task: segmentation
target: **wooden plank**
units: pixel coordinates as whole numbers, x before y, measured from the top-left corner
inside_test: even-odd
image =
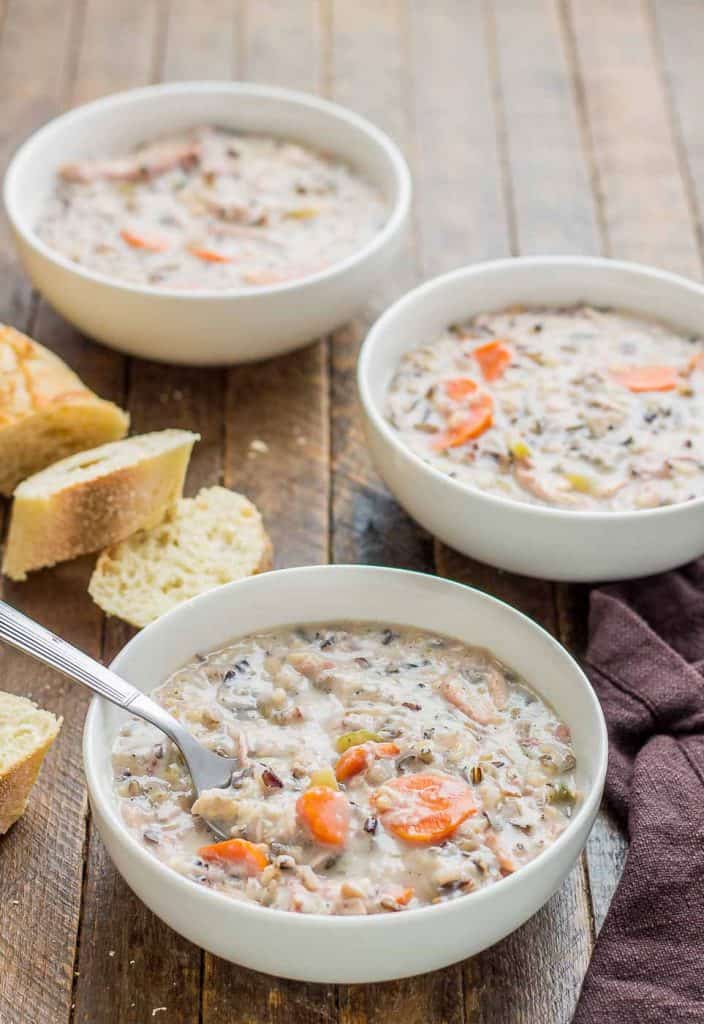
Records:
[[[135,1022],[150,1019],[154,1008],[167,1006],[169,1021],[196,1022],[199,1016],[201,952],[171,932],[135,898],[114,869],[95,830],[90,829],[75,994],[75,1022],[115,1019]],[[157,70],[165,24],[163,4],[156,0],[146,3],[136,0],[116,5],[100,0],[89,0],[78,66],[74,101],[85,102],[102,94],[151,82]],[[149,411],[145,416],[144,403],[129,401],[133,431],[162,428],[165,424],[191,426],[197,414],[193,406],[191,381],[160,374],[149,364],[133,366],[127,374],[127,361],[103,347],[91,346],[81,359],[81,365],[100,360],[113,368],[116,401],[125,401],[128,379],[134,391],[149,394]],[[103,655],[109,661],[132,633],[125,625],[112,620],[105,628]],[[207,467],[212,460],[211,445],[206,443],[204,462]],[[74,335],[73,346],[83,342]]]
[[[333,335],[331,347],[332,396],[332,452],[333,466],[331,516],[333,525],[332,560],[336,562],[367,562],[423,570],[432,570],[432,540],[413,523],[389,494],[369,463],[358,409],[355,374],[359,347],[371,323],[389,303],[417,280],[417,251],[410,236],[404,255],[390,277],[381,286],[355,321]],[[392,2],[375,3],[367,1],[357,4],[334,3],[330,10],[331,51],[328,76],[330,97],[370,118],[407,151],[410,145],[410,112],[404,95],[409,81],[401,6]]]
[[[412,120],[416,128],[414,150],[414,183],[417,195],[417,215],[420,258],[424,275],[437,275],[464,263],[506,256],[510,229],[502,172],[490,68],[491,51],[481,4],[452,0],[436,5],[410,0],[410,66],[412,70]],[[468,183],[473,191],[468,197]]]
[[[704,87],[704,69],[701,58],[704,48],[704,10],[698,0],[653,0],[654,20],[652,27],[655,38],[655,50],[658,63],[662,65],[665,86],[669,94],[674,135],[679,147],[684,182],[688,192],[701,253],[704,231],[704,134],[701,130],[701,118],[699,98]]]
[[[5,648],[0,653],[4,689],[30,696],[65,718],[63,730],[43,772],[41,786],[35,790],[28,813],[2,841],[0,853],[0,885],[8,911],[0,916],[0,1019],[8,1024],[35,1024],[68,1021],[71,1009],[74,954],[80,909],[85,808],[80,752],[80,733],[86,698],[77,688]],[[26,135],[61,108],[70,82],[79,21],[77,4],[67,4],[62,19],[55,19],[52,3],[22,2],[6,7],[0,50],[0,74],[5,98],[0,156],[3,166],[12,150]],[[11,603],[95,654],[99,654],[100,617],[87,608],[83,596],[84,565],[79,561],[52,573],[52,584],[64,600],[53,601],[47,573],[38,574],[21,586],[3,582],[3,596]],[[29,284],[20,276],[4,224],[0,231],[0,318],[29,330],[33,320]],[[61,351],[60,325],[43,322],[38,327],[42,340]],[[104,383],[99,366],[89,376],[93,387]]]
[[[150,83],[154,79],[160,50],[161,33],[157,31],[164,14],[162,0],[122,0],[117,4],[107,3],[103,0],[86,0],[85,16],[78,68],[73,96],[73,105],[84,103],[107,94]]]
[[[359,319],[334,337],[332,361],[333,389],[333,499],[332,503],[333,561],[368,562],[432,571],[432,544],[396,505],[372,470],[365,449],[358,412],[354,371],[359,345],[371,321],[392,298],[412,285],[417,278],[417,249],[409,247],[406,258]],[[405,11],[400,3],[366,1],[352,5],[341,2],[332,4],[331,23],[330,97],[361,112],[389,133],[409,153],[411,146],[411,113],[408,103],[409,71]],[[347,1024],[388,1021],[433,1022],[463,1019],[461,969],[454,967],[431,975],[371,986],[342,986],[339,995],[341,1020]]]
[[[61,18],[57,18],[54,0],[7,0],[2,19],[2,35],[0,39],[0,73],[2,77],[2,125],[0,129],[0,173],[4,174],[7,163],[17,148],[36,128],[59,112],[64,102],[71,75],[73,54],[78,30],[80,5],[75,0],[65,3]],[[4,216],[0,220],[0,320],[23,328],[27,326],[31,312],[31,287],[19,269],[6,220]]]
[[[599,229],[594,202],[590,189],[589,170],[582,151],[576,104],[572,89],[567,55],[561,35],[557,0],[508,0],[495,5],[495,30],[499,86],[506,137],[507,161],[516,222],[517,248],[521,255],[540,253],[564,253],[597,254],[600,245]]]
[[[329,450],[327,362],[326,342],[318,342],[292,355],[253,366],[235,367],[227,372],[225,482],[253,498],[261,509],[273,538],[277,566],[325,562],[328,556],[328,500]],[[311,0],[257,0],[246,5],[239,20],[239,74],[249,80],[272,82],[295,88],[317,91],[321,81],[320,30],[317,4]],[[275,979],[206,955],[203,985],[202,1024],[229,1024],[234,1021],[280,1024],[314,1022],[325,1024],[338,1020],[335,988]],[[256,440],[263,441],[268,450],[257,452],[249,446]]]
[[[693,276],[700,276],[701,266],[689,197],[678,160],[676,141],[663,81],[657,65],[657,47],[645,6],[636,0],[628,0],[616,5],[603,0],[589,4],[569,3],[566,30],[573,50],[583,104],[583,123],[592,154],[601,201],[607,251],[611,256],[647,262]],[[601,815],[587,845],[595,924],[600,927],[621,872],[626,850],[625,841],[609,816]]]
[[[652,263],[676,272],[699,275],[700,263],[686,192],[678,163],[676,143],[663,84],[656,63],[656,53],[647,15],[641,0],[624,0],[617,4],[602,0],[588,4],[569,2],[568,7],[585,103],[585,110],[603,204],[609,256]]]
[[[500,194],[507,208],[502,218],[497,217],[498,198],[493,208],[486,203],[485,169],[478,163],[466,167],[462,208],[473,223],[476,235],[493,237],[493,253],[548,251],[596,247],[597,228],[588,191],[588,177],[582,161],[565,55],[560,42],[556,13],[552,3],[535,0],[476,7],[471,30],[457,33],[463,42],[471,36],[479,59],[468,61],[475,78],[455,107],[468,121],[461,133],[449,129],[446,145],[434,159],[455,165],[452,137],[461,134],[466,144],[477,124],[481,132],[477,144],[485,153],[487,94],[494,98],[489,115],[498,144],[498,155],[488,154],[489,174],[496,164],[505,177]],[[466,1019],[481,1022],[565,1021],[570,1018],[591,948],[591,918],[585,868],[580,862],[558,894],[523,928],[464,966]],[[552,584],[498,572],[437,545],[437,571],[494,594],[530,615],[552,632],[557,632],[556,593]],[[559,199],[568,209],[569,226],[539,197],[547,195],[543,182],[560,180]],[[442,255],[423,259],[430,273],[448,257],[443,251],[444,236],[439,233],[431,251]],[[451,18],[445,34],[446,45],[437,47],[453,68],[451,49],[456,20]],[[425,20],[418,20],[417,37],[427,39],[430,19],[438,16],[424,8]],[[417,137],[439,130],[416,115]],[[430,205],[437,192],[431,175],[427,197],[419,194],[419,202]],[[473,257],[465,242],[458,252],[459,262]],[[438,109],[430,116],[436,120],[443,115]]]
[[[329,403],[326,342],[317,342],[301,351],[267,363],[233,368],[228,374],[226,483],[245,493],[258,503],[274,541],[276,567],[323,562],[328,558],[328,501]],[[312,0],[289,2],[258,0],[246,6],[240,24],[241,76],[253,81],[272,82],[315,92],[321,83],[322,68],[319,48],[320,28],[317,3]],[[251,441],[263,441],[269,450],[260,453],[251,448]]]
[[[227,79],[231,77],[234,65],[235,27],[235,12],[238,0],[209,0],[206,8],[201,0],[175,0],[169,7],[161,76],[164,81],[177,80]]]

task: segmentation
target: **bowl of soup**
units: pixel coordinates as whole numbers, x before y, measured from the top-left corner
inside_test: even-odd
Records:
[[[529,619],[499,601],[459,584],[416,573],[374,567],[324,566],[277,571],[221,588],[182,606],[142,631],[119,656],[113,667],[169,709],[209,748],[240,760],[228,787],[195,795],[178,750],[154,728],[98,699],[90,708],[85,730],[84,755],[93,817],[115,864],[139,897],[177,931],[215,954],[267,973],[319,982],[370,982],[422,973],[474,954],[519,926],[549,898],[578,858],[599,806],[606,764],[606,732],[598,701],[579,667],[556,641]],[[221,836],[215,836],[203,820],[216,821]]]
[[[461,269],[424,284],[394,304],[371,329],[360,356],[358,379],[371,453],[384,480],[406,509],[426,528],[459,551],[504,569],[542,578],[583,581],[631,578],[671,568],[704,553],[704,291],[698,284],[655,269],[615,261],[574,257],[538,257],[498,261]]]
[[[346,321],[363,302],[398,253],[410,203],[410,176],[404,158],[394,143],[371,123],[344,108],[305,94],[245,82],[170,83],[108,96],[56,118],[33,135],[16,153],[5,178],[4,201],[20,257],[34,285],[65,317],[90,336],[133,355],[174,363],[223,364],[261,359],[299,347]]]

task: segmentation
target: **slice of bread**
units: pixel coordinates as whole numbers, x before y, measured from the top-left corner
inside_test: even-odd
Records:
[[[138,627],[143,627],[180,603],[222,584],[253,575],[271,568],[272,546],[257,508],[241,494],[217,486],[202,489],[194,499],[181,499],[158,527],[140,532],[101,553],[89,585],[89,593],[102,609]]]
[[[0,834],[4,834],[24,812],[33,786],[37,778],[45,755],[59,732],[62,721],[49,712],[40,709],[28,699],[0,691]]]
[[[122,438],[128,432],[129,416],[115,405],[96,396],[65,363],[50,351],[9,326],[0,324],[0,493],[9,496],[20,481],[72,453]]]
[[[181,430],[166,430],[137,436],[72,455],[22,482],[15,492],[2,572],[14,580],[23,580],[28,572],[91,552],[123,539],[139,529],[153,527],[162,520],[170,506],[180,497],[192,447],[199,435]]]

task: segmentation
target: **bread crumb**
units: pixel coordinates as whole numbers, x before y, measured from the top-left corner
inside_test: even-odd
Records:
[[[110,950],[108,953],[108,954],[110,957],[114,957],[115,956],[115,952],[114,950]]]
[[[152,1017],[154,1017],[160,1012],[164,1012],[168,1009],[167,1008],[166,1006],[163,1006],[159,1007],[153,1008],[151,1013]]]
[[[251,450],[249,451],[263,454],[269,452],[269,446],[263,440],[255,439],[250,442],[249,449]]]

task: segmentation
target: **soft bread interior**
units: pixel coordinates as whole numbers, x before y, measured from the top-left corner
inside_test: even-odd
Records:
[[[53,714],[39,708],[26,698],[0,691],[0,776],[6,773],[52,741],[58,733],[60,722]]]
[[[101,553],[89,586],[90,595],[106,611],[140,627],[144,626],[178,604],[219,585],[271,568],[271,545],[257,508],[244,496],[219,486],[201,490],[195,498],[181,500],[171,509],[162,523],[150,530],[143,530]]]

